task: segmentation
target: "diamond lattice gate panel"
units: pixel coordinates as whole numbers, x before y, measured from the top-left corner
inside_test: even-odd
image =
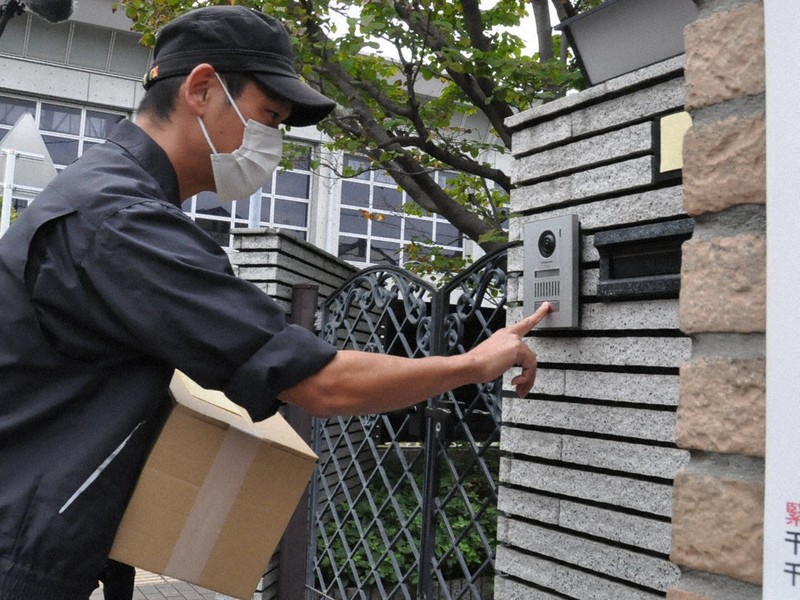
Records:
[[[314,442],[320,461],[312,486],[312,532],[308,598],[365,599],[491,599],[494,570],[498,462],[502,383],[498,380],[486,385],[461,387],[405,411],[363,417],[316,419]],[[322,335],[340,348],[415,357],[464,353],[505,324],[506,277],[504,250],[484,258],[440,290],[400,269],[379,266],[363,271],[328,299],[323,312]]]

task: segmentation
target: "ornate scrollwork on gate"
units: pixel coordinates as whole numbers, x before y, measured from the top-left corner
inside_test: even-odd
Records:
[[[390,267],[374,267],[363,271],[330,297],[324,307],[324,323],[322,337],[339,348],[350,348],[381,352],[385,351],[385,336],[392,332],[408,340],[404,347],[430,348],[430,299],[434,289],[431,285],[401,269]]]
[[[502,379],[481,385],[463,386],[406,411],[347,419],[317,420],[314,446],[320,458],[312,499],[315,537],[312,541],[313,569],[309,586],[327,598],[393,598],[490,599],[493,578]],[[339,348],[364,350],[411,357],[465,353],[505,324],[506,275],[504,251],[485,257],[440,290],[404,271],[390,266],[365,269],[330,297],[323,308],[323,337]]]

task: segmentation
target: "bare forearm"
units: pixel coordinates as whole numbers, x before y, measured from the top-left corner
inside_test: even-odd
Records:
[[[283,400],[298,405],[317,416],[349,415],[381,413],[399,409],[415,404],[440,393],[480,379],[480,369],[470,355],[412,359],[394,356],[353,351],[340,351],[331,363],[318,373],[281,395]]]
[[[497,331],[489,338],[465,354],[446,357],[409,358],[352,351],[340,351],[332,361],[317,373],[281,394],[282,400],[299,406],[312,414],[320,416],[368,414],[392,411],[420,402],[440,393],[471,383],[487,382],[499,377],[515,364],[523,369],[510,383],[515,386],[517,395],[524,398],[534,384],[537,364],[536,354],[525,344],[523,338],[550,310],[550,305],[546,303],[532,315],[515,324]]]

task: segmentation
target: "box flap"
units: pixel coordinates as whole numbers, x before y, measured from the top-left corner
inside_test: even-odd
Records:
[[[317,457],[306,443],[279,414],[257,423],[253,422],[246,410],[231,401],[220,391],[206,389],[195,382],[185,374],[176,370],[170,385],[170,391],[177,404],[201,415],[219,426],[231,426],[265,441],[270,444],[301,456],[308,457],[316,461]]]

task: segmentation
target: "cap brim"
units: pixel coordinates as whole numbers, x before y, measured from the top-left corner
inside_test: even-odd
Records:
[[[291,114],[283,123],[290,126],[306,126],[316,124],[330,114],[336,106],[335,102],[312,88],[297,78],[288,76],[283,76],[272,73],[251,72],[250,75],[268,91],[289,102],[292,106]]]

